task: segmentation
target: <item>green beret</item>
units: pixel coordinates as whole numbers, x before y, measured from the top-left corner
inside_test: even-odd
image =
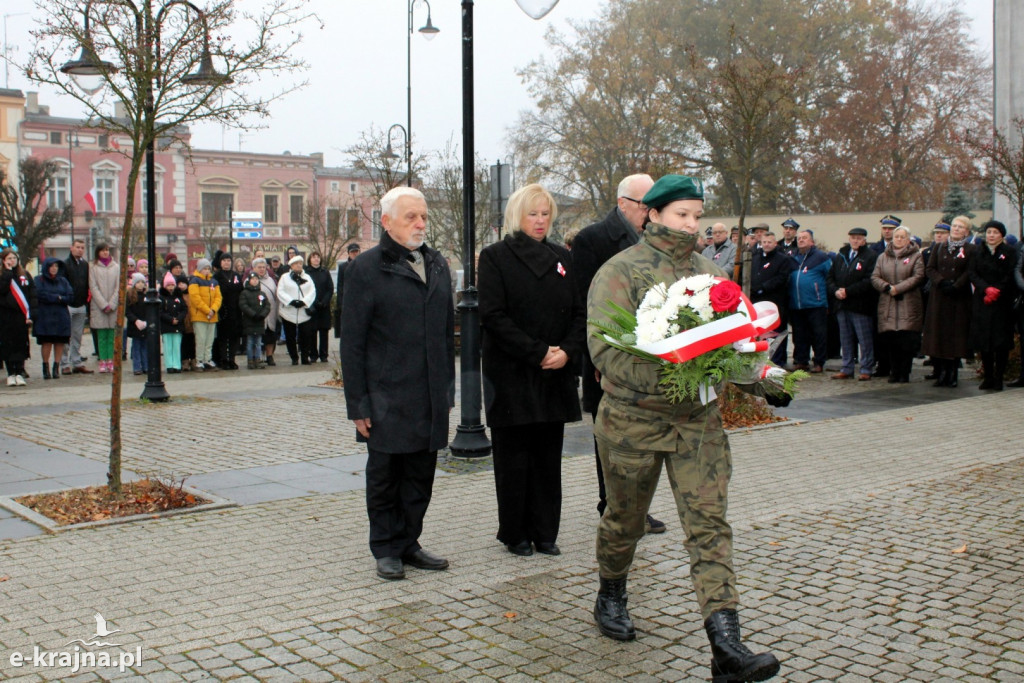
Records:
[[[650,208],[660,209],[671,202],[679,200],[689,200],[694,199],[704,201],[704,190],[702,181],[687,176],[677,175],[667,175],[660,178],[644,196],[642,202]]]

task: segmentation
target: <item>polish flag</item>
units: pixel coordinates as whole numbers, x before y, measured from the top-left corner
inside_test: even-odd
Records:
[[[94,214],[97,212],[96,204],[96,200],[97,196],[94,188],[87,193],[84,198],[90,209]]]

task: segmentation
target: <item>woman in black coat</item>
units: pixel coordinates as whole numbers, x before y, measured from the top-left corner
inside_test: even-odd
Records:
[[[971,318],[972,298],[969,276],[969,267],[974,255],[976,247],[970,243],[970,219],[965,216],[957,216],[951,223],[948,241],[933,244],[926,268],[926,275],[931,283],[928,305],[926,309],[923,337],[923,352],[931,357],[936,378],[934,386],[956,387],[958,383],[958,371],[960,360],[969,354],[968,338]]]
[[[37,304],[33,312],[33,334],[41,348],[43,379],[51,379],[50,357],[53,352],[52,379],[60,379],[60,362],[65,344],[70,340],[71,330],[71,318],[68,307],[74,296],[72,285],[64,276],[63,263],[57,259],[50,257],[43,261],[40,274],[35,279]]]
[[[240,350],[238,347],[241,336],[241,316],[238,301],[245,284],[244,276],[235,271],[231,253],[222,253],[214,259],[214,264],[217,268],[213,276],[218,283],[222,299],[221,309],[219,309],[214,352],[215,363],[221,368],[236,371],[239,367],[234,359]]]
[[[483,330],[482,352],[486,417],[492,433],[493,457],[499,516],[498,538],[515,555],[532,555],[534,546],[538,552],[556,555],[561,503],[561,463],[564,424],[581,419],[574,367],[583,354],[585,341],[585,312],[572,276],[568,250],[545,239],[558,212],[552,195],[539,185],[531,184],[514,193],[508,200],[504,223],[516,230],[502,241],[481,250],[479,265],[480,312]]]
[[[10,249],[4,249],[0,254],[0,361],[6,365],[7,373],[7,386],[25,386],[26,371],[24,365],[29,355],[29,330],[32,324],[32,313],[36,305],[34,281],[19,263],[18,253]]]
[[[305,271],[312,280],[316,291],[316,297],[313,309],[309,312],[314,333],[310,355],[310,361],[328,362],[328,347],[329,334],[332,324],[331,302],[334,294],[334,283],[329,272],[322,267],[322,255],[315,251],[309,254]]]
[[[982,226],[985,232],[985,243],[979,247],[969,265],[969,276],[974,289],[969,346],[981,355],[984,377],[979,389],[1001,391],[1003,387],[1003,375],[1006,369],[1009,351],[1013,344],[1013,302],[1016,292],[1014,273],[1017,255],[1014,249],[1005,243],[1006,228],[1004,224],[996,220],[990,220]]]

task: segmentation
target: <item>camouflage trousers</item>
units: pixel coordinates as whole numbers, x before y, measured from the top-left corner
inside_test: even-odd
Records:
[[[686,536],[685,546],[690,556],[690,574],[704,619],[720,609],[737,609],[739,601],[732,561],[732,529],[726,520],[727,490],[732,468],[731,455],[725,434],[721,429],[697,430],[691,435],[687,424],[679,433],[676,450],[669,452],[637,450],[610,441],[597,434],[598,451],[604,474],[608,505],[598,525],[596,552],[601,577],[611,579],[623,578],[628,574],[639,539],[644,536],[646,517],[659,480],[663,463],[668,473],[680,520]]]

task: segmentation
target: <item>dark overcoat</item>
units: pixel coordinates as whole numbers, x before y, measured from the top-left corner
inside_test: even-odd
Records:
[[[751,268],[751,282],[750,286],[751,300],[755,302],[768,301],[775,303],[781,315],[784,320],[789,296],[789,282],[790,274],[795,267],[794,260],[777,248],[767,253],[760,249],[756,250],[752,255]]]
[[[618,208],[614,208],[604,219],[581,230],[574,239],[571,254],[573,276],[581,301],[585,304],[592,280],[601,266],[613,256],[639,242],[639,233],[625,219]],[[603,393],[598,382],[595,378],[595,370],[587,348],[581,358],[583,409],[592,413],[596,411]]]
[[[846,243],[833,258],[833,264],[826,277],[828,290],[830,297],[835,297],[835,292],[842,287],[846,289],[846,299],[834,299],[836,311],[844,310],[853,313],[875,317],[878,306],[878,294],[870,281],[879,254],[867,247],[862,247],[850,261],[850,245]]]
[[[584,352],[586,328],[585,313],[573,275],[568,250],[551,242],[536,240],[519,231],[481,251],[479,263],[479,306],[483,330],[482,359],[485,410],[489,427],[502,427],[549,422],[574,422],[581,418],[573,364]],[[559,346],[570,360],[559,370],[543,370],[541,364],[550,346]]]
[[[325,330],[332,328],[332,319],[331,302],[334,295],[334,283],[329,272],[322,267],[314,267],[307,265],[304,269],[305,273],[310,277],[314,284],[316,296],[311,318],[315,330]]]
[[[71,320],[68,308],[75,297],[73,287],[63,275],[64,269],[60,268],[56,277],[51,277],[48,272],[51,265],[60,261],[52,257],[44,260],[40,270],[41,274],[35,277],[37,305],[32,312],[33,328],[33,336],[71,337]]]
[[[426,246],[420,248],[428,278],[425,284],[408,263],[409,250],[394,242],[386,232],[378,245],[360,255],[347,269],[342,314],[341,360],[348,419],[370,419],[372,424],[368,441],[369,449],[396,454],[438,450],[446,445],[448,438],[449,412],[454,403],[455,376],[454,361],[454,311],[451,293],[451,276],[445,259],[439,252]]]
[[[1017,259],[1016,250],[1004,242],[999,245],[993,253],[985,243],[978,245],[973,258],[969,260],[969,277],[974,288],[969,343],[971,349],[980,352],[989,352],[1011,348],[1013,344],[1014,317],[1012,308],[1017,289],[1014,278]],[[994,304],[985,304],[984,299],[987,287],[995,287],[1002,293]]]
[[[36,307],[34,280],[26,273],[18,274],[0,265],[0,361],[8,361],[12,363],[18,363],[29,357],[29,327],[24,313],[19,306],[11,285],[16,281],[28,303],[30,316],[34,316]]]
[[[64,262],[63,275],[69,282],[73,290],[73,299],[68,305],[72,307],[80,307],[84,306],[88,303],[89,291],[89,276],[88,272],[89,268],[88,261],[84,259],[76,259],[72,254]]]
[[[962,358],[969,355],[969,332],[971,320],[972,295],[969,277],[969,264],[975,253],[975,245],[967,243],[950,253],[946,244],[934,244],[926,268],[926,275],[931,285],[923,332],[922,352],[936,358],[947,359]]]

